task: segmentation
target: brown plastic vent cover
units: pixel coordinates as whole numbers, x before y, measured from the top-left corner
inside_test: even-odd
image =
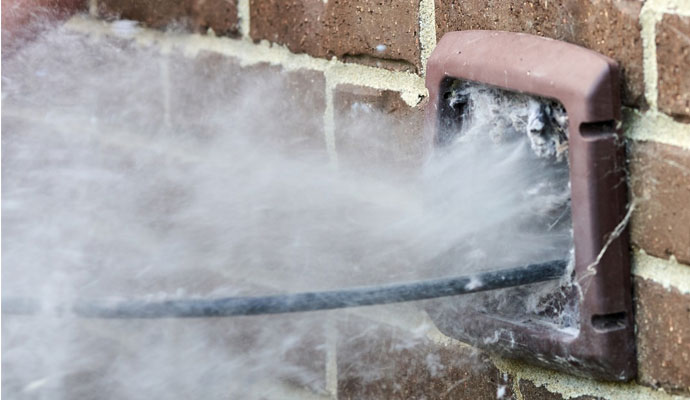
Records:
[[[450,78],[494,86],[498,88],[557,100],[565,107],[569,121],[569,156],[574,255],[573,278],[577,289],[568,294],[578,309],[577,329],[565,329],[531,320],[512,320],[467,308],[455,308],[450,315],[440,302],[430,303],[427,310],[439,329],[445,334],[509,358],[513,358],[583,376],[606,380],[625,381],[635,377],[636,369],[631,292],[628,234],[612,235],[626,215],[627,192],[624,162],[625,158],[619,125],[621,111],[618,66],[614,61],[593,51],[563,42],[525,34],[494,31],[464,31],[445,34],[428,60],[426,83],[430,97],[426,117],[428,130],[439,141],[443,93]]]

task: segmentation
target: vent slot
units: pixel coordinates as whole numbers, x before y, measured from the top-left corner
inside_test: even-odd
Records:
[[[627,314],[624,312],[619,312],[615,313],[599,315],[593,315],[591,319],[592,325],[596,330],[601,331],[609,331],[613,330],[622,329],[627,326],[627,322],[626,318]]]
[[[601,136],[614,135],[616,131],[616,121],[612,120],[597,122],[587,123],[582,123],[580,126],[580,131],[583,137],[594,137]]]

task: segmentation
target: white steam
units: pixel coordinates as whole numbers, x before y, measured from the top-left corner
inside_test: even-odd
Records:
[[[318,77],[309,78],[268,66],[247,70],[208,54],[190,60],[179,54],[164,55],[126,40],[89,37],[59,28],[47,31],[3,60],[2,83],[3,226],[2,297],[34,297],[47,306],[65,304],[77,298],[136,297],[160,298],[265,294],[327,289],[457,275],[568,256],[571,240],[567,212],[567,165],[548,149],[541,159],[534,154],[534,139],[524,133],[502,141],[482,133],[485,118],[442,151],[416,159],[397,157],[421,168],[398,168],[382,156],[332,168],[326,155],[317,96]],[[75,319],[69,315],[3,316],[3,395],[15,398],[253,398],[277,379],[326,391],[322,370],[327,351],[326,319],[340,319],[344,312],[209,320],[100,321]],[[379,148],[401,133],[399,121],[370,110],[338,134],[358,141],[359,148]],[[387,374],[364,363],[356,373],[371,379]],[[503,111],[524,124],[525,108],[501,106]],[[120,22],[115,28],[126,36],[135,34],[136,26]],[[442,369],[434,355],[424,357],[433,375]],[[360,154],[340,149],[342,157],[357,161]],[[369,352],[365,341],[350,359]]]

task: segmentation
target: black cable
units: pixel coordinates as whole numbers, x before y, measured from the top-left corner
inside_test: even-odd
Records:
[[[257,297],[234,297],[211,299],[183,299],[159,301],[137,300],[114,301],[84,300],[77,301],[70,310],[78,316],[88,318],[113,318],[120,319],[143,318],[185,318],[242,316],[312,311],[422,300],[504,288],[557,279],[564,275],[568,262],[564,260],[555,260],[548,262],[523,266],[466,276],[378,286],[373,286],[318,292],[308,292]],[[3,313],[36,313],[36,308],[25,300],[13,301],[3,299]]]

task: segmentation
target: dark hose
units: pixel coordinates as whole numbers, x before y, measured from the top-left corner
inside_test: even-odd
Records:
[[[112,301],[96,300],[77,300],[71,309],[77,316],[88,318],[114,318],[119,319],[142,318],[189,318],[243,316],[324,310],[429,299],[511,287],[561,278],[565,272],[568,262],[564,260],[556,260],[547,262],[465,276],[377,286],[373,286],[318,292],[308,292],[255,297],[234,297],[211,299],[183,299],[159,301],[135,300]],[[35,302],[25,299],[2,299],[2,314],[34,314],[40,311]]]

